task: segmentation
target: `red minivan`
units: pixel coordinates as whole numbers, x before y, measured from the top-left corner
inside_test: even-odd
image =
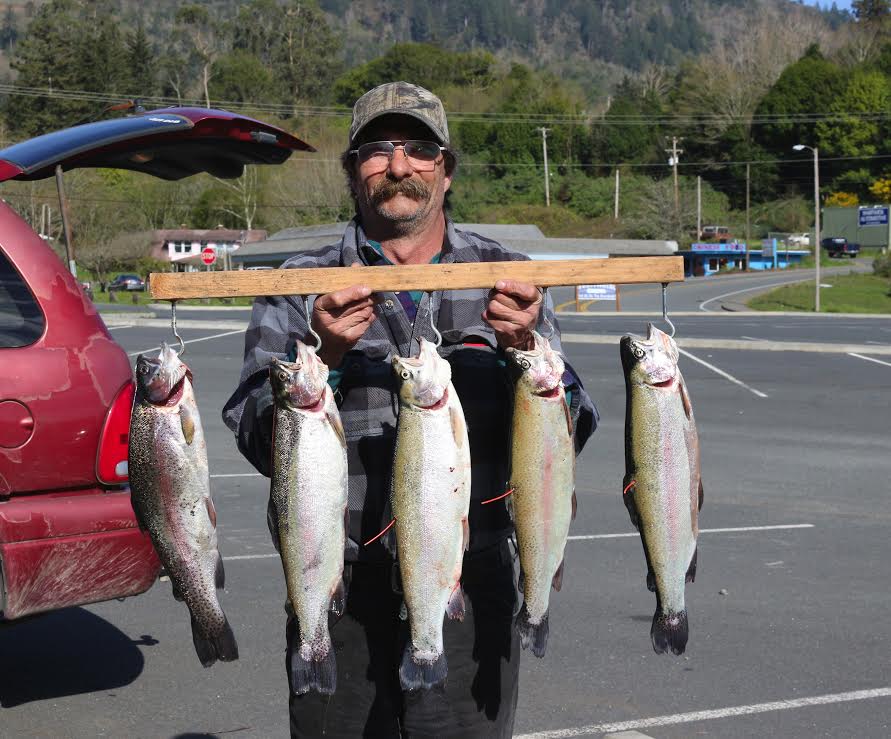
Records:
[[[159,575],[160,565],[149,538],[137,527],[127,485],[128,434],[133,392],[130,359],[113,338],[80,284],[41,237],[4,202],[0,202],[0,621],[55,609],[133,595],[146,591]],[[205,171],[219,177],[239,177],[245,164],[281,164],[295,149],[312,150],[308,144],[271,125],[223,111],[176,107],[83,125],[41,136],[0,151],[0,180],[31,180],[53,176],[57,168],[108,167],[134,170],[171,180]]]

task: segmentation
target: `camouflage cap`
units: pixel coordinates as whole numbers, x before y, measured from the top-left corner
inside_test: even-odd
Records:
[[[441,145],[449,146],[449,135],[445,111],[441,101],[437,96],[422,87],[403,81],[381,84],[360,97],[354,105],[349,137],[351,148],[364,127],[377,118],[389,114],[400,114],[414,117],[429,127]]]

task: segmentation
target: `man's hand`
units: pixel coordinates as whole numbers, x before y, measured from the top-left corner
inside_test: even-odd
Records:
[[[499,280],[490,294],[490,300],[481,317],[495,330],[498,343],[502,348],[513,348],[527,351],[535,347],[532,332],[536,326],[542,303],[542,294],[534,285],[510,280]]]
[[[321,338],[320,358],[329,368],[334,369],[340,365],[346,352],[356,344],[376,318],[371,291],[367,286],[355,285],[348,288],[320,296],[314,302],[311,320],[311,326]]]

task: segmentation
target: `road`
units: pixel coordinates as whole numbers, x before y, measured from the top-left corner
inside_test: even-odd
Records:
[[[687,655],[678,658],[653,654],[648,633],[655,603],[644,582],[645,562],[622,503],[624,388],[615,336],[644,329],[645,316],[565,316],[562,330],[576,337],[565,349],[601,410],[602,423],[578,461],[579,514],[571,532],[563,590],[552,599],[550,648],[542,661],[524,653],[516,735],[548,737],[597,736],[624,728],[662,739],[696,736],[885,737],[891,733],[891,678],[888,671],[891,600],[886,575],[890,556],[888,389],[891,384],[891,319],[720,315],[677,317],[678,337],[712,342],[715,347],[690,348],[682,361],[700,429],[705,492],[697,583],[687,586],[691,636]],[[193,652],[186,608],[173,600],[165,581],[135,599],[72,609],[9,626],[0,631],[0,734],[19,737],[287,737],[282,574],[264,523],[268,485],[239,455],[218,414],[239,376],[243,335],[217,321],[246,321],[244,312],[210,312],[183,329],[206,433],[228,583],[221,599],[239,640],[241,660],[203,670]],[[168,328],[120,323],[113,334],[130,353],[148,349],[169,338]],[[841,345],[876,341],[874,354],[852,355]],[[766,341],[788,341],[790,351],[759,351],[753,345]],[[824,343],[830,351],[801,351],[801,341]],[[714,286],[695,286],[690,297],[706,299]],[[738,340],[743,348],[718,348],[725,339]],[[585,337],[607,336],[610,343],[587,343]]]

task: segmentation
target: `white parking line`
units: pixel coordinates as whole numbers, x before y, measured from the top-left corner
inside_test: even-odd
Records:
[[[735,384],[739,385],[759,397],[767,399],[768,395],[746,384],[737,378],[707,362],[699,358],[687,351],[678,347],[679,353],[706,367],[721,376]]]
[[[211,474],[210,477],[211,479],[216,478],[227,478],[250,477],[262,477],[261,473],[232,473],[230,474]]]
[[[859,353],[849,352],[848,355],[854,357],[864,360],[880,364],[886,366],[891,367],[891,363],[869,357],[858,354]]]
[[[213,335],[185,341],[184,344],[188,344],[200,342],[232,335],[240,333],[244,333],[244,329],[240,329],[238,330],[230,331]],[[160,346],[156,346],[151,348],[129,353],[128,356],[135,356],[137,355],[155,351],[160,349]],[[172,345],[175,342],[171,342]]]
[[[763,526],[716,528],[700,529],[698,533],[726,533],[749,532],[773,530],[781,530],[814,528],[814,524],[806,523],[802,524],[769,525]],[[636,531],[632,532],[607,534],[582,535],[568,536],[568,541],[576,541],[602,539],[612,539],[638,537],[639,533]],[[250,560],[276,558],[280,555],[274,552],[272,553],[227,556],[223,559],[227,562],[231,560]]]
[[[725,708],[684,713],[620,722],[597,724],[560,730],[543,731],[515,736],[515,739],[565,739],[572,737],[682,724],[717,719],[796,709],[814,706],[837,704],[871,699],[891,697],[891,688],[881,688],[816,696]]]
[[[741,335],[741,338],[744,339],[752,341],[760,342],[761,341],[766,341],[763,339],[749,336],[745,335]]]
[[[106,328],[110,331],[118,330],[119,329],[130,328],[134,326],[134,324],[122,324],[124,325],[107,326]]]
[[[774,525],[745,527],[713,528],[700,529],[698,533],[725,533],[748,532],[774,530],[801,529],[814,528],[814,524],[799,524]],[[612,539],[631,537],[638,537],[639,533],[635,530],[634,532],[624,533],[585,535],[574,535],[568,536],[568,540],[579,540]]]
[[[808,281],[813,278],[800,278],[795,280],[789,280],[766,283],[763,283],[757,286],[729,292],[708,299],[700,303],[699,310],[703,312],[711,312],[704,307],[712,302],[738,294],[760,290],[771,289],[780,286]]]

